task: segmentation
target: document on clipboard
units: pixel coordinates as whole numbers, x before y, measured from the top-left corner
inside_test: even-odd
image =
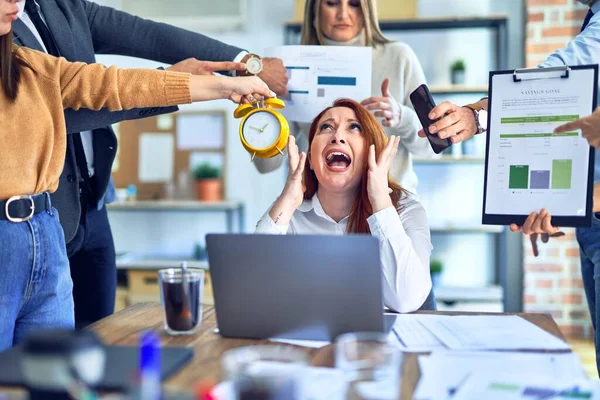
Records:
[[[505,225],[513,223],[521,225],[530,213],[546,208],[552,216],[553,225],[577,227],[591,226],[593,182],[594,153],[579,131],[554,134],[554,129],[558,126],[591,114],[596,106],[598,78],[598,65],[587,65],[490,72],[489,88],[488,124],[482,224]]]

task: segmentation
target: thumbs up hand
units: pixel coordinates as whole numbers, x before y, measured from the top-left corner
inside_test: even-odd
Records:
[[[375,117],[384,118],[381,122],[383,126],[390,127],[397,127],[400,123],[401,114],[399,105],[395,99],[394,99],[389,91],[390,78],[385,78],[382,83],[381,89],[382,95],[381,97],[369,97],[360,103],[373,113]]]

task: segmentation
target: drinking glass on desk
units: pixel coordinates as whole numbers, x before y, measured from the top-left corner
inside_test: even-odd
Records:
[[[204,270],[195,268],[187,268],[184,274],[182,269],[172,268],[159,270],[159,275],[161,302],[163,313],[165,330],[168,334],[175,335],[183,335],[195,333],[202,320],[202,312],[201,299],[203,298],[204,278]]]
[[[232,383],[236,400],[301,400],[303,368],[308,365],[308,360],[305,354],[300,350],[285,346],[265,345],[267,346],[251,346],[230,350],[223,354],[222,363],[225,378]]]
[[[346,400],[398,400],[400,395],[401,371],[402,354],[399,348],[388,342],[388,335],[377,332],[360,332],[344,334],[338,337],[335,342],[335,367],[341,369],[347,383]]]

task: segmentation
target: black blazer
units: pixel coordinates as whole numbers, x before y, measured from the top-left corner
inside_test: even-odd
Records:
[[[111,54],[137,57],[172,64],[193,57],[201,60],[216,61],[232,61],[242,50],[204,36],[168,25],[146,20],[85,0],[37,0],[44,18],[62,56],[70,61],[95,62],[95,54]],[[92,129],[95,162],[96,190],[99,209],[104,205],[107,188],[114,189],[110,175],[117,148],[117,139],[110,125],[121,121],[142,118],[177,111],[177,107],[158,107],[115,112],[105,110],[95,111],[84,109],[76,111],[69,109],[64,111],[68,134]],[[69,134],[67,142],[67,151],[64,170],[60,178],[58,190],[52,195],[53,206],[58,208],[67,243],[74,237],[80,217],[79,187],[72,138]],[[33,34],[19,18],[13,23],[14,43],[41,51],[42,47]],[[114,200],[107,195],[107,202]]]

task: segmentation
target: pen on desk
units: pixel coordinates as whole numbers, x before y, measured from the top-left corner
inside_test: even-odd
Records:
[[[160,380],[161,376],[160,343],[158,336],[155,332],[150,331],[142,333],[140,340],[140,383],[139,398],[145,400],[160,400],[161,395]]]
[[[391,329],[392,332],[401,344],[405,347],[407,347],[406,345],[400,337],[398,333],[397,332],[393,326]]]

